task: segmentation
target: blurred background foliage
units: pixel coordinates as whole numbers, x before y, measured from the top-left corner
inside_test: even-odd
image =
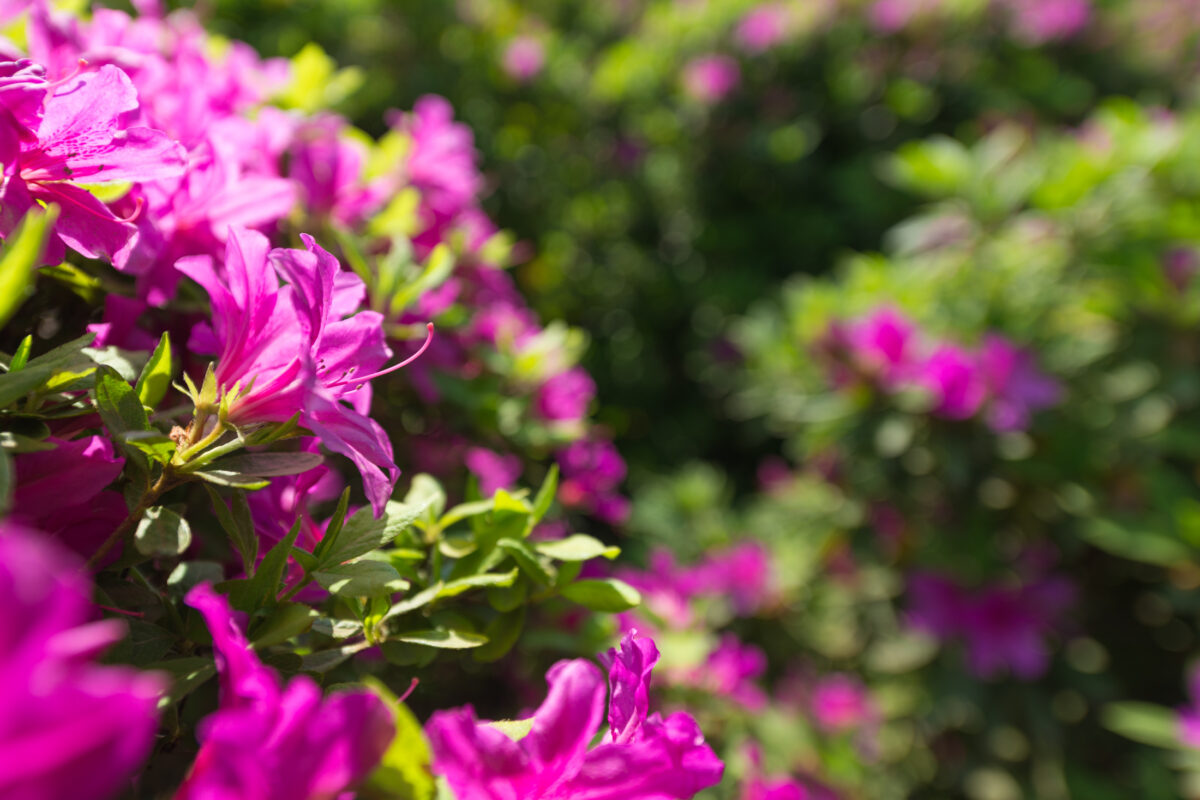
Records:
[[[488,184],[487,212],[516,238],[514,277],[535,308],[591,334],[584,363],[598,383],[598,416],[628,461],[634,512],[621,543],[646,570],[626,566],[648,603],[630,623],[655,630],[664,651],[664,695],[694,712],[730,761],[722,797],[773,798],[769,776],[792,775],[812,797],[1128,798],[1200,797],[1200,758],[1177,736],[1173,707],[1186,703],[1184,675],[1200,641],[1200,491],[1200,337],[1200,117],[1193,106],[1200,6],[1190,0],[896,0],[531,2],[411,0],[212,1],[195,6],[207,26],[309,70],[314,104],[333,104],[367,132],[379,134],[388,109],[440,93],[473,130]],[[998,340],[1026,355],[1051,385],[1020,426],[996,423],[999,393],[959,414],[936,405],[948,383],[892,382],[838,337],[886,309],[929,347],[974,356]],[[749,606],[670,584],[750,541],[766,549],[772,577]],[[857,707],[843,719],[821,717],[820,690],[844,678]],[[762,8],[782,9],[771,42],[754,36],[745,20]],[[929,592],[935,608],[974,609],[969,621],[930,618]],[[301,80],[290,102],[309,103]],[[717,676],[717,653],[735,665]]]

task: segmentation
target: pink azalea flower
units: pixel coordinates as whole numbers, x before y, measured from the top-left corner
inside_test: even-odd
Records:
[[[467,449],[464,460],[469,471],[477,477],[481,493],[486,497],[491,497],[497,489],[510,488],[521,475],[522,465],[519,457],[511,454],[503,455],[482,447],[472,447]]]
[[[741,79],[740,69],[737,62],[730,57],[718,54],[710,54],[695,58],[685,65],[682,76],[683,88],[688,95],[696,100],[709,105],[719,102],[737,87]]]
[[[149,181],[181,175],[186,161],[182,148],[160,131],[124,125],[123,118],[138,109],[138,96],[126,74],[110,65],[93,72],[83,72],[52,85],[41,78],[30,61],[0,63],[0,166],[4,170],[0,190],[0,236],[9,236],[25,214],[38,203],[58,204],[60,211],[46,262],[59,261],[64,244],[90,258],[105,258],[122,268],[137,240],[137,229],[130,220],[117,217],[107,206],[79,184]],[[40,107],[32,103],[40,95]]]
[[[757,6],[743,17],[736,28],[735,37],[742,48],[752,53],[761,53],[769,50],[785,38],[788,32],[788,8],[781,3],[770,2]]]
[[[229,408],[228,421],[236,425],[285,421],[300,412],[300,423],[314,433],[328,449],[349,457],[362,473],[366,492],[377,514],[381,513],[399,474],[386,433],[366,415],[370,404],[369,381],[404,364],[379,371],[390,355],[383,338],[381,315],[368,311],[356,312],[366,291],[358,276],[342,271],[336,259],[303,234],[307,250],[277,249],[269,252],[266,237],[251,231],[235,230],[231,233],[222,276],[208,256],[182,259],[177,268],[200,284],[210,295],[213,311],[212,343],[219,352],[215,375],[220,392],[240,392]],[[204,338],[204,328],[192,336]],[[289,284],[279,286],[279,275]]]
[[[1046,640],[1060,625],[1075,596],[1074,587],[1065,578],[1041,577],[1018,586],[993,586],[974,591],[967,591],[950,579],[938,575],[919,574],[911,577],[909,583],[909,623],[943,640],[959,638],[965,643],[968,669],[980,678],[993,678],[1007,671],[1020,679],[1031,680],[1043,674],[1050,662]]]
[[[1072,37],[1086,27],[1091,17],[1091,0],[1003,0],[1015,17],[1015,26],[1019,35],[1030,43],[1038,44]]]
[[[560,498],[564,504],[582,508],[613,524],[621,524],[627,517],[629,509],[627,500],[618,494],[617,488],[625,476],[626,466],[612,442],[584,439],[573,443],[556,455],[563,474],[563,479],[560,489]]]
[[[101,436],[90,436],[70,441],[49,437],[44,442],[55,445],[55,449],[18,454],[14,460],[16,479],[11,516],[13,520],[36,528],[58,539],[83,556],[90,556],[129,514],[121,493],[104,489],[120,475],[125,459],[116,455],[110,440]]]
[[[157,726],[157,701],[167,687],[160,675],[95,663],[98,654],[125,636],[125,626],[118,620],[94,621],[95,613],[81,563],[42,537],[11,525],[0,524],[0,679],[4,687],[0,699],[0,795],[8,800],[106,800],[122,792],[151,751]]]
[[[326,114],[308,120],[296,129],[290,152],[289,175],[303,191],[303,208],[310,214],[326,216],[344,226],[359,225],[385,199],[380,191],[365,186],[363,174],[367,153],[366,145],[343,134],[348,125],[343,118]]]
[[[885,307],[876,310],[866,317],[848,324],[844,329],[844,339],[858,368],[877,378],[885,388],[894,388],[900,381],[911,377],[917,361],[919,345],[916,326],[896,310]]]
[[[512,40],[503,51],[502,65],[507,75],[520,82],[527,82],[536,76],[544,66],[545,60],[544,45],[534,36],[519,36]]]
[[[1033,412],[1056,405],[1062,397],[1062,386],[1038,369],[1031,354],[1016,347],[1002,337],[992,335],[986,338],[979,356],[979,367],[989,395],[986,419],[992,429],[1001,432],[1017,431],[1027,429]]]
[[[553,421],[574,421],[581,420],[586,416],[588,407],[595,395],[596,389],[595,383],[584,369],[574,368],[548,378],[539,388],[535,400],[535,410],[542,419]]]
[[[368,691],[338,692],[323,698],[321,688],[307,676],[297,676],[284,686],[276,674],[258,660],[225,598],[215,593],[208,584],[200,584],[187,594],[187,603],[202,612],[212,635],[220,681],[220,708],[200,722],[196,732],[201,748],[176,800],[219,800],[254,797],[258,800],[334,800],[365,778],[379,762],[394,736],[393,716],[379,697]]]
[[[940,344],[921,365],[917,381],[933,393],[935,405],[934,414],[950,419],[966,419],[974,415],[982,405],[986,396],[986,387],[976,359],[964,349],[952,344]]]
[[[483,188],[482,178],[477,168],[473,134],[467,126],[454,122],[453,108],[447,100],[435,95],[427,95],[418,99],[411,114],[397,116],[394,125],[412,136],[413,144],[407,163],[407,182],[421,191],[424,212],[431,227],[438,230],[473,204]]]
[[[818,725],[827,730],[834,731],[852,730],[873,722],[877,719],[878,713],[866,687],[855,677],[843,674],[833,674],[821,678],[814,687],[810,702],[812,713]]]
[[[703,663],[675,677],[682,684],[699,688],[730,700],[750,711],[760,711],[767,706],[767,694],[754,682],[765,674],[767,665],[765,654],[759,648],[743,643],[733,634],[724,634],[718,645],[707,657]]]
[[[548,695],[533,717],[532,730],[518,742],[476,718],[471,707],[434,713],[426,727],[433,755],[434,773],[444,776],[459,800],[581,800],[665,800],[688,798],[719,781],[724,766],[709,748],[691,715],[680,712],[663,719],[658,714],[648,715],[648,685],[658,653],[652,641],[629,634],[608,656],[611,697],[608,706],[609,729],[597,746],[588,748],[604,718],[604,676],[594,664],[582,659],[557,662],[547,673]]]

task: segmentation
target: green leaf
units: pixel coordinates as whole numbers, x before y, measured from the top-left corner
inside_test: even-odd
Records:
[[[212,659],[203,657],[186,657],[145,664],[144,669],[168,673],[172,681],[172,689],[158,702],[159,709],[172,705],[185,697],[216,674],[216,668]]]
[[[615,613],[628,610],[640,604],[641,598],[637,590],[626,583],[617,579],[609,578],[605,579],[580,580],[563,587],[561,594],[568,599],[595,611]]]
[[[443,530],[464,519],[489,512],[494,508],[494,498],[459,504],[453,507],[437,520],[437,526]]]
[[[44,211],[32,210],[26,214],[17,231],[9,236],[0,255],[0,326],[5,325],[30,293],[35,273],[43,254],[43,248],[49,231],[57,216],[57,208],[52,206]]]
[[[535,581],[545,586],[553,585],[556,575],[554,567],[536,553],[528,544],[521,540],[506,538],[501,540],[496,544],[511,556],[516,562],[522,571]]]
[[[510,586],[494,586],[487,589],[487,599],[492,608],[501,612],[511,611],[524,603],[528,594],[529,582],[518,580]]]
[[[406,498],[405,502],[389,501],[386,505],[384,515],[379,519],[375,519],[369,507],[361,509],[346,522],[333,545],[321,557],[322,568],[347,561],[379,548],[396,538],[427,510],[428,505],[414,504]],[[426,496],[421,502],[428,504],[434,502],[434,498]]]
[[[135,391],[142,405],[149,408],[155,408],[165,396],[170,384],[172,372],[172,352],[168,333],[164,332],[158,344],[139,375],[135,387]]]
[[[446,496],[444,491],[436,479],[426,473],[420,473],[414,476],[410,488],[403,501],[405,505],[415,508],[423,508],[426,518],[431,522],[439,518],[445,510]]]
[[[439,591],[443,588],[443,584],[439,582],[419,592],[392,605],[384,617],[386,619],[402,615],[422,607],[437,599]]]
[[[543,519],[553,503],[557,492],[559,473],[558,464],[552,464],[534,500],[532,514],[532,525],[535,525]]]
[[[556,560],[578,562],[602,556],[610,560],[616,558],[620,552],[620,548],[613,546],[607,546],[593,537],[583,534],[574,534],[560,540],[539,542],[533,545],[537,551]]]
[[[176,556],[182,553],[190,546],[192,539],[190,527],[184,519],[170,509],[160,506],[155,506],[146,510],[135,531],[134,542],[137,552],[150,557],[165,557]]]
[[[5,450],[0,449],[0,517],[5,516],[11,508],[15,479],[15,475],[11,459]]]
[[[484,663],[496,661],[508,653],[516,643],[524,626],[527,606],[521,606],[511,612],[497,615],[487,626],[483,632],[488,639],[488,643],[473,651],[472,656],[475,660]]]
[[[176,443],[166,435],[156,430],[130,430],[119,435],[119,441],[139,450],[150,458],[163,464],[168,463],[177,451]]]
[[[300,531],[301,521],[297,519],[286,537],[268,551],[253,578],[227,581],[214,587],[219,591],[227,593],[233,606],[239,610],[253,612],[265,606],[274,605],[280,589],[289,554]]]
[[[9,372],[15,372],[21,370],[27,363],[31,352],[33,339],[32,335],[27,335],[21,342],[9,362]]]
[[[96,369],[94,394],[98,410],[105,425],[113,435],[118,435],[131,431],[147,431],[151,430],[144,408],[135,391],[115,370],[107,366],[101,366]]]
[[[380,595],[388,595],[408,589],[410,584],[400,576],[396,569],[389,564],[371,560],[365,560],[348,563],[332,565],[314,573],[314,577],[320,585],[332,594],[347,597],[368,597]]]
[[[299,452],[278,452],[274,453],[243,453],[218,459],[205,468],[226,472],[232,472],[260,478],[287,476],[303,473],[318,466],[323,463],[323,458],[319,453]]]
[[[1193,550],[1178,539],[1165,535],[1149,526],[1132,529],[1113,519],[1093,519],[1081,527],[1080,534],[1083,539],[1096,547],[1118,556],[1136,561],[1163,566],[1173,566],[1185,564],[1191,560]]]
[[[394,715],[395,731],[392,741],[376,769],[358,791],[358,795],[365,800],[432,800],[435,793],[435,784],[430,768],[431,754],[420,723],[410,710],[380,681],[372,677],[365,680],[366,685],[381,698]]]
[[[214,510],[222,527],[229,537],[232,545],[241,558],[246,576],[253,577],[258,553],[258,538],[245,494],[242,490],[233,490],[232,510],[213,488],[206,486]]]
[[[252,643],[256,648],[261,649],[283,643],[308,630],[319,615],[315,610],[306,605],[290,602],[285,602],[279,604],[263,622],[254,629]]]
[[[53,368],[49,367],[37,368],[31,368],[27,365],[25,369],[0,375],[0,408],[9,406],[23,398],[30,393],[42,387],[53,374]]]
[[[390,636],[390,640],[411,644],[442,649],[470,649],[485,645],[488,641],[487,637],[481,634],[450,629],[431,629],[418,631],[408,631]]]
[[[326,555],[338,540],[346,522],[346,518],[350,497],[350,488],[348,485],[340,496],[337,506],[330,519],[325,532],[313,551],[315,562],[314,569],[321,564]]]
[[[1174,749],[1182,749],[1178,736],[1178,717],[1171,709],[1147,703],[1137,702],[1123,702],[1108,705],[1102,711],[1102,724],[1107,728],[1131,740],[1158,747]]]
[[[186,473],[209,483],[220,486],[240,489],[255,490],[264,488],[271,484],[269,480],[256,476],[250,476],[240,473],[218,470],[203,469]]]
[[[518,570],[514,569],[506,573],[486,573],[453,580],[442,584],[437,594],[438,598],[453,597],[475,588],[498,587],[505,587],[513,585],[518,575]]]
[[[171,649],[175,642],[175,636],[169,631],[157,625],[138,619],[123,620],[128,627],[128,635],[115,645],[109,653],[109,657],[116,661],[142,666],[157,661],[165,656]]]
[[[167,582],[168,591],[175,597],[183,597],[195,586],[203,582],[216,583],[223,579],[224,574],[222,565],[214,561],[199,560],[180,562],[168,577]]]

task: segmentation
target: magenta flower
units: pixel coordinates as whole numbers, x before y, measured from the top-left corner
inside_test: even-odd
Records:
[[[626,465],[610,441],[584,439],[573,443],[558,453],[557,458],[563,473],[563,481],[560,487],[560,498],[565,505],[579,507],[612,524],[620,524],[626,519],[629,511],[628,501],[617,492],[617,488],[625,476]]]
[[[921,365],[917,381],[933,394],[935,414],[949,419],[966,419],[974,415],[983,404],[986,394],[986,387],[976,359],[964,349],[952,344],[940,344]]]
[[[187,594],[187,603],[202,612],[212,634],[220,683],[220,708],[201,721],[196,731],[201,750],[175,800],[225,800],[229,798],[254,798],[258,800],[333,800],[365,778],[379,762],[394,736],[394,721],[382,699],[368,691],[338,692],[323,699],[320,687],[307,676],[295,677],[284,687],[275,673],[261,663],[242,632],[227,601],[203,583]]]
[[[804,786],[791,778],[776,778],[772,779],[757,777],[753,777],[743,784],[740,800],[806,800],[809,796]]]
[[[303,191],[303,206],[308,213],[327,217],[345,226],[359,225],[385,199],[380,191],[369,189],[362,180],[368,150],[364,144],[345,135],[348,126],[343,118],[327,114],[310,119],[296,129],[290,153],[289,175]]]
[[[918,351],[919,345],[916,326],[909,320],[894,309],[885,307],[876,310],[866,317],[848,324],[844,330],[845,342],[858,369],[877,379],[884,388],[893,389],[900,381],[911,377],[919,356]]]
[[[269,252],[267,238],[253,231],[234,230],[230,236],[222,278],[210,257],[181,259],[177,268],[205,288],[213,304],[213,328],[209,337],[204,330],[193,334],[193,348],[203,352],[207,343],[219,352],[215,375],[221,393],[235,392],[227,420],[236,425],[285,421],[300,412],[300,423],[314,433],[327,448],[350,458],[363,475],[365,490],[377,514],[381,512],[399,474],[392,457],[391,444],[381,427],[366,415],[370,402],[369,380],[403,366],[405,362],[379,371],[391,353],[383,339],[381,315],[370,311],[357,312],[365,291],[360,278],[341,269],[336,259],[303,234],[307,250],[277,249]],[[289,282],[280,287],[279,274]]]
[[[1019,35],[1030,43],[1037,44],[1073,37],[1087,26],[1091,16],[1091,0],[1003,0],[1015,17],[1015,27]]]
[[[818,725],[824,729],[837,732],[855,729],[874,722],[878,719],[878,712],[865,686],[855,677],[844,674],[832,674],[821,678],[813,688],[810,704],[813,716]]]
[[[979,356],[979,368],[989,393],[986,418],[990,427],[1000,433],[1027,429],[1033,412],[1054,406],[1061,400],[1063,386],[1038,369],[1031,354],[1016,347],[1001,337],[992,335],[986,338]]]
[[[762,543],[755,541],[746,541],[722,550],[712,551],[697,565],[680,571],[676,579],[680,591],[688,596],[705,595],[730,598],[740,616],[750,614],[765,603],[773,590],[773,579],[770,563],[771,553]]]
[[[992,586],[971,592],[941,575],[917,574],[909,579],[909,623],[932,634],[942,640],[961,639],[966,647],[967,664],[972,673],[983,679],[993,678],[1007,671],[1020,679],[1029,680],[1039,677],[1049,665],[1049,653],[1046,641],[1060,626],[1075,597],[1074,587],[1065,578],[1041,577],[1018,586]]]
[[[433,754],[434,773],[444,776],[459,800],[666,800],[688,798],[719,781],[724,767],[708,746],[691,715],[679,712],[663,719],[657,714],[647,716],[649,677],[659,655],[652,641],[629,634],[607,657],[611,695],[608,710],[609,729],[597,746],[588,748],[604,717],[604,679],[596,665],[581,659],[557,662],[547,673],[548,695],[533,717],[532,730],[518,742],[476,718],[470,707],[435,713],[425,727]]]
[[[472,447],[467,449],[464,460],[468,469],[479,481],[480,492],[486,497],[491,497],[497,489],[506,489],[512,486],[521,475],[522,465],[519,457],[511,454],[503,455],[482,447]]]
[[[443,225],[471,206],[482,189],[483,181],[477,168],[473,134],[467,126],[454,122],[453,108],[447,100],[435,95],[427,95],[418,99],[411,114],[399,116],[395,125],[412,136],[413,144],[407,163],[407,182],[421,191],[423,206],[430,225],[436,227]]]
[[[707,657],[703,663],[677,677],[681,683],[699,688],[725,698],[751,711],[760,711],[767,706],[767,698],[764,691],[754,682],[765,674],[767,665],[765,654],[758,648],[744,643],[732,634],[724,634],[718,645]]]
[[[19,454],[14,460],[16,479],[11,515],[13,520],[36,528],[56,538],[81,555],[89,557],[129,514],[120,492],[104,490],[120,475],[125,459],[116,455],[110,440],[101,436],[88,436],[70,442],[50,437],[44,442],[55,445],[55,449]]]
[[[742,18],[735,31],[735,38],[744,50],[753,53],[761,53],[771,49],[785,38],[788,32],[789,13],[787,8],[783,3],[769,2],[755,7]]]
[[[139,294],[154,305],[171,299],[180,276],[175,263],[185,256],[205,255],[218,256],[226,249],[228,231],[240,228],[265,229],[287,215],[296,203],[297,191],[292,181],[253,169],[243,162],[246,153],[256,150],[255,127],[241,119],[226,119],[211,124],[208,137],[195,145],[189,154],[189,170],[177,180],[159,181],[143,187],[153,214],[144,219],[139,256],[126,269],[139,275]]]
[[[742,785],[739,800],[808,800],[809,794],[803,784],[789,777],[767,778],[762,775],[762,761],[761,750],[757,743],[753,743],[744,748],[750,763],[749,773]]]
[[[180,175],[186,162],[182,148],[160,131],[123,124],[122,119],[138,109],[138,97],[127,75],[115,67],[107,66],[51,84],[38,77],[38,69],[28,61],[0,63],[0,165],[4,169],[0,189],[0,236],[9,236],[24,215],[39,203],[59,205],[60,211],[46,262],[60,261],[64,244],[90,258],[105,258],[122,268],[137,240],[137,229],[130,220],[117,217],[108,207],[79,184],[148,181]],[[32,102],[41,95],[40,107]]]
[[[581,368],[574,368],[553,376],[546,380],[538,390],[535,400],[535,410],[542,419],[553,421],[570,421],[581,420],[586,416],[588,407],[595,395],[596,387],[592,378]]]
[[[125,626],[118,620],[97,621],[81,563],[43,538],[11,525],[0,525],[0,679],[4,688],[0,695],[0,796],[8,800],[107,800],[122,791],[150,752],[157,726],[157,702],[167,685],[159,675],[122,667],[96,665],[96,656],[125,635]]]
[[[693,99],[708,105],[715,104],[723,99],[739,85],[741,78],[740,69],[737,62],[730,57],[718,54],[709,54],[692,59],[685,65],[682,75],[683,90]]]
[[[544,66],[545,60],[545,51],[541,41],[532,36],[520,36],[513,39],[505,48],[502,59],[502,65],[506,74],[518,82],[527,82],[536,76]]]

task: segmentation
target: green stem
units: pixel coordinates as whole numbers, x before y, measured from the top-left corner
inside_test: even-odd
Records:
[[[176,460],[181,464],[187,463],[193,454],[200,452],[217,441],[225,432],[224,425],[218,421],[211,432],[198,441],[192,444],[176,456]],[[196,422],[197,429],[201,428],[205,420],[198,418]]]

